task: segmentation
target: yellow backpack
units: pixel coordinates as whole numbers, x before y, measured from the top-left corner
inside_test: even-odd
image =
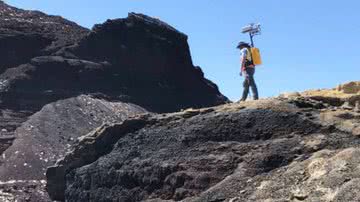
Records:
[[[259,49],[255,47],[251,47],[250,49],[252,60],[252,61],[255,66],[263,64],[262,63],[260,51]]]

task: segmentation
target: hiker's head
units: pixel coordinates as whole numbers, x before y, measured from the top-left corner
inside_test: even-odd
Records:
[[[250,46],[248,43],[244,42],[239,42],[237,48],[240,49],[245,48],[249,48]]]

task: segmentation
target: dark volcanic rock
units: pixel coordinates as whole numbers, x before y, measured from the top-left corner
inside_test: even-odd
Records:
[[[80,44],[68,49],[68,51],[72,52],[79,57],[90,60],[97,61],[107,61],[117,65],[120,65],[122,69],[136,69],[136,67],[143,67],[146,63],[151,66],[147,68],[137,68],[143,71],[147,71],[155,76],[157,76],[165,71],[177,70],[177,66],[182,66],[185,70],[192,66],[191,58],[187,41],[187,36],[164,22],[141,14],[130,13],[128,17],[123,19],[108,20],[104,23],[95,25],[90,34],[81,40]]]
[[[0,72],[4,72],[7,68],[19,65],[27,62],[33,57],[44,54],[41,52],[45,47],[51,43],[51,40],[38,34],[14,34],[12,35],[0,35],[0,42],[1,44],[0,53],[2,56],[0,60]]]
[[[167,112],[176,111],[184,108],[193,107],[209,106],[225,102],[226,98],[221,95],[215,86],[207,85],[200,80],[197,88],[197,83],[193,83],[194,87],[188,86],[184,86],[187,80],[181,81],[172,81],[170,86],[165,87],[160,85],[161,79],[157,80],[153,77],[147,78],[145,73],[139,73],[134,77],[146,77],[137,83],[133,83],[137,80],[131,80],[121,75],[122,70],[106,63],[96,63],[84,60],[74,59],[68,59],[58,56],[45,56],[32,59],[30,63],[11,68],[0,75],[0,87],[2,104],[12,109],[31,109],[35,111],[40,109],[46,104],[61,99],[77,96],[83,94],[95,94],[99,96],[105,97],[110,100],[124,101],[134,103],[144,107],[149,111],[162,112]],[[203,98],[209,98],[205,101]]]
[[[109,102],[104,100],[92,98],[88,96],[80,96],[78,97],[60,101],[47,105],[40,111],[30,117],[28,121],[23,124],[15,131],[16,139],[13,144],[3,155],[5,158],[0,167],[0,179],[5,180],[40,180],[44,179],[46,168],[54,163],[66,153],[73,144],[77,142],[77,138],[90,132],[104,123],[111,123],[121,121],[129,117],[146,112],[143,108],[132,104],[127,104],[119,102]]]
[[[1,1],[0,2],[0,44],[1,42],[0,52],[1,56],[0,61],[0,72],[3,72],[6,68],[16,66],[26,62],[33,57],[43,55],[50,54],[62,47],[76,43],[90,31],[70,21],[66,20],[59,16],[53,16],[47,15],[38,11],[29,11],[16,8],[8,5]]]
[[[34,112],[30,111],[20,111],[8,109],[2,109],[0,112],[0,131],[0,153],[2,154],[12,143],[15,138],[14,132],[21,124],[27,120],[28,116],[29,116]]]
[[[130,13],[127,19],[108,20],[103,24],[94,26],[92,32],[87,36],[77,45],[61,51],[58,54],[66,56],[71,55],[80,58],[97,62],[110,63],[112,75],[116,76],[118,81],[115,85],[122,86],[126,91],[126,95],[132,97],[135,102],[140,105],[148,108],[152,111],[163,112],[169,112],[192,107],[198,108],[217,105],[227,102],[227,98],[220,94],[216,85],[204,78],[204,75],[200,68],[193,65],[187,41],[187,36],[161,21],[141,14]]]
[[[200,68],[193,65],[187,41],[187,36],[162,21],[139,14],[132,13],[125,19],[109,20],[103,24],[97,25],[90,31],[58,16],[52,16],[36,11],[28,11],[12,7],[0,1],[0,73],[0,150],[2,157],[0,168],[0,189],[9,191],[5,193],[0,192],[0,200],[21,200],[34,201],[49,200],[43,193],[44,189],[45,168],[54,163],[55,159],[61,157],[76,142],[76,138],[87,133],[106,122],[119,122],[131,116],[148,111],[155,112],[172,112],[191,107],[196,108],[214,106],[228,102],[227,98],[222,95],[215,84],[205,78]],[[105,148],[104,153],[110,152]]]
[[[77,142],[79,137],[86,134],[104,123],[111,123],[124,120],[129,117],[146,112],[146,110],[136,105],[117,102],[112,102],[83,95],[75,98],[71,98],[46,105],[43,109],[33,115],[15,131],[15,139],[11,147],[6,150],[2,155],[0,167],[0,190],[8,190],[4,198],[10,201],[16,200],[21,201],[50,201],[45,190],[45,173],[48,166],[52,165],[60,158]],[[0,191],[0,202],[2,195]]]
[[[0,81],[1,85],[0,89],[2,92],[1,99],[4,105],[10,108],[21,109],[31,109],[38,110],[46,104],[57,100],[71,97],[75,97],[82,94],[99,94],[110,95],[114,98],[120,97],[123,93],[115,84],[111,81],[111,73],[107,70],[109,66],[88,61],[81,60],[67,59],[57,56],[44,56],[33,58],[29,64],[25,64],[14,68],[9,69],[0,75]]]
[[[81,27],[74,23],[57,16],[53,16],[47,15],[38,11],[29,11],[16,8],[8,5],[1,1],[0,2],[0,65],[0,77],[8,68],[15,67],[23,63],[27,63],[34,57],[42,55],[49,55],[56,51],[63,46],[74,44],[86,35],[90,31]],[[41,109],[42,105],[37,104],[37,107],[30,107],[14,108],[14,106],[24,105],[27,98],[23,97],[23,99],[17,100],[7,96],[5,88],[9,82],[5,80],[1,80],[0,85],[0,108],[1,112],[0,117],[0,127],[1,132],[0,137],[0,149],[1,153],[10,146],[14,138],[13,132],[18,127],[32,114]],[[25,72],[17,71],[11,76],[20,78]],[[47,104],[48,102],[38,101],[35,103],[43,103]],[[6,105],[10,103],[12,105]]]
[[[308,153],[309,149],[299,146],[301,139],[321,131],[321,125],[311,121],[298,114],[299,109],[284,102],[273,100],[245,109],[235,106],[228,109],[223,107],[201,110],[191,110],[176,114],[164,115],[146,116],[111,126],[106,126],[92,133],[76,146],[74,151],[47,172],[49,193],[55,199],[71,201],[139,201],[152,199],[173,200],[179,200],[200,195],[204,191],[219,183],[242,166],[246,166],[247,170],[244,177],[249,178],[266,173],[288,164],[299,155]],[[66,189],[61,191],[62,182],[66,172]],[[114,147],[105,151],[97,149],[112,146]]]
[[[125,101],[137,104],[151,111],[158,112],[171,112],[191,107],[199,108],[221,104],[229,101],[219,91],[216,85],[205,78],[200,68],[193,66],[187,41],[187,36],[179,32],[165,23],[155,19],[139,14],[130,14],[127,19],[110,20],[101,25],[96,25],[91,33],[80,41],[78,45],[74,45],[67,48],[63,48],[56,54],[62,56],[44,56],[28,59],[34,56],[33,51],[25,57],[24,61],[29,60],[27,64],[7,69],[0,77],[0,94],[3,105],[9,108],[39,110],[46,104],[61,99],[77,96],[83,94],[101,94],[111,100]],[[36,39],[43,40],[43,35],[34,34],[34,45],[30,48],[41,50],[47,45],[41,43]],[[74,44],[82,35],[78,34],[78,38],[71,40]],[[40,23],[33,18],[35,27]],[[8,39],[4,39],[8,44],[12,41]],[[27,16],[33,13],[26,11]],[[56,32],[49,28],[49,32]],[[16,12],[15,8],[9,10]],[[54,19],[49,16],[47,20]],[[25,45],[24,50],[29,46]],[[60,33],[59,38],[63,37]]]
[[[3,202],[15,202],[13,201],[26,202],[30,201],[39,202],[51,202],[51,200],[48,195],[46,189],[45,184],[46,186],[46,181],[44,180],[13,180],[15,181],[0,182],[0,201]]]
[[[348,201],[352,198],[360,198],[357,194],[359,151],[356,146],[360,144],[355,132],[344,130],[344,121],[352,119],[353,126],[360,126],[359,119],[350,118],[358,115],[347,112],[333,112],[327,109],[303,108],[290,104],[291,100],[267,100],[238,104],[226,105],[218,107],[198,110],[188,110],[180,113],[137,117],[118,124],[103,126],[83,138],[74,150],[47,171],[49,195],[54,199],[70,201],[152,201],[175,200],[207,202],[212,201],[296,201],[300,200],[309,201]]]

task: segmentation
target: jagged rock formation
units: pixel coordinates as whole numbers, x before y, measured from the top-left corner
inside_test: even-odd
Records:
[[[29,62],[34,57],[44,55],[50,55],[64,46],[70,45],[75,43],[88,34],[89,30],[81,27],[74,23],[57,16],[50,16],[38,11],[27,11],[10,6],[0,1],[0,55],[0,84],[0,108],[1,112],[0,119],[1,134],[0,139],[0,153],[6,150],[15,137],[13,133],[15,129],[21,125],[30,115],[39,110],[47,102],[39,101],[44,104],[35,105],[37,107],[23,107],[19,108],[14,106],[25,105],[22,103],[30,97],[19,99],[11,99],[12,96],[7,94],[7,88],[9,81],[3,73],[9,68],[17,66]],[[15,77],[25,76],[25,72],[16,71],[10,76]]]
[[[50,16],[38,11],[29,11],[16,8],[8,5],[1,1],[0,2],[0,41],[1,45],[0,50],[0,72],[3,72],[7,68],[16,66],[28,62],[31,58],[42,55],[48,55],[62,47],[76,43],[87,34],[89,30],[79,26],[73,22],[66,20],[59,16]]]
[[[353,130],[347,130],[355,126],[360,127],[359,114],[352,111],[332,108],[324,103],[306,98],[281,98],[236,104],[198,110],[187,110],[180,113],[142,116],[112,125],[105,125],[82,138],[77,146],[55,166],[47,171],[49,194],[55,199],[71,201],[159,201],[164,200],[205,201],[347,201],[351,198],[359,198],[356,192],[358,153],[356,147],[360,142]],[[353,126],[341,125],[345,120],[352,119]]]
[[[60,17],[50,16],[34,11],[25,11],[0,3],[0,9],[2,17],[0,24],[0,40],[9,45],[1,48],[0,53],[4,52],[2,59],[7,61],[0,61],[3,66],[0,76],[0,95],[2,103],[8,108],[22,109],[37,111],[46,104],[61,99],[77,96],[83,94],[101,94],[108,99],[136,103],[151,111],[158,112],[171,112],[190,107],[197,108],[216,105],[227,102],[227,98],[220,93],[216,85],[205,79],[201,69],[193,66],[187,41],[187,36],[161,21],[139,14],[132,13],[125,19],[109,20],[103,24],[96,25],[91,32],[79,26]],[[21,42],[22,38],[32,44]],[[11,41],[7,36],[11,34]]]
[[[127,95],[132,102],[145,107],[151,111],[162,112],[176,111],[190,107],[201,108],[199,107],[210,106],[224,103],[227,99],[220,94],[215,84],[208,80],[204,79],[204,75],[200,68],[193,65],[187,40],[187,36],[162,21],[140,14],[130,13],[127,19],[108,20],[103,24],[95,25],[91,33],[82,40],[77,45],[70,47],[58,52],[57,55],[68,56],[73,56],[101,63],[109,64],[107,71],[110,76],[105,79],[115,88],[119,90],[122,94]]]
[[[19,127],[26,117],[39,110],[46,104],[59,100],[77,96],[83,94],[93,94],[109,100],[130,102],[138,104],[150,111],[161,112],[169,112],[191,107],[200,107],[216,105],[227,101],[214,84],[204,78],[200,69],[192,64],[186,36],[165,23],[155,19],[139,14],[130,14],[128,19],[110,20],[103,25],[97,25],[92,32],[58,16],[49,16],[37,11],[27,11],[15,8],[0,2],[0,40],[7,45],[0,48],[1,57],[0,62],[1,69],[0,80],[0,94],[1,108],[13,112],[13,116],[8,119],[20,120],[14,124]],[[4,129],[9,128],[13,125],[4,125]],[[13,132],[14,128],[7,132]]]
[[[118,122],[130,117],[147,111],[156,112],[171,112],[190,107],[198,108],[222,104],[229,101],[219,91],[216,85],[205,79],[200,67],[195,67],[192,63],[186,35],[160,20],[140,14],[131,13],[127,19],[109,20],[103,24],[97,25],[91,31],[61,17],[47,15],[38,11],[28,11],[11,7],[0,0],[0,111],[0,151],[2,155],[0,163],[0,200],[10,200],[44,201],[49,200],[44,188],[46,167],[53,164],[76,142],[78,137],[84,135],[105,122]]]
[[[153,114],[149,112],[173,112],[190,107],[199,108],[223,104],[229,101],[218,90],[215,84],[205,79],[201,69],[192,63],[186,35],[160,20],[132,12],[126,19],[109,20],[90,31],[60,17],[47,15],[37,11],[26,11],[12,7],[0,1],[0,88],[0,149],[2,156],[0,164],[0,201],[51,201],[45,190],[45,183],[51,198],[70,201],[160,201],[164,200],[205,201],[358,201],[358,150],[360,130],[359,87],[358,81],[342,85],[336,89],[295,93],[272,99],[200,109],[192,109],[170,114]],[[63,157],[56,165],[47,170],[47,166],[54,164],[56,159]],[[45,180],[45,171],[49,182]]]

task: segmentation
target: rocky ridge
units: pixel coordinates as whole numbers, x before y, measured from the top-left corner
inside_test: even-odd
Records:
[[[354,109],[336,108],[328,103],[298,95],[286,98],[281,97],[237,104],[231,104],[197,110],[190,109],[179,113],[156,115],[144,115],[112,125],[105,125],[88,134],[76,145],[70,153],[47,171],[49,195],[55,199],[72,201],[234,201],[347,201],[352,198],[360,198],[356,191],[357,179],[358,146],[360,142],[356,128],[360,128],[360,114]],[[112,148],[103,149],[105,145]]]
[[[2,114],[0,121],[2,128],[1,150],[5,150],[15,137],[13,133],[29,116],[38,111],[47,104],[60,100],[83,95],[91,95],[111,101],[119,101],[138,104],[149,111],[160,112],[166,112],[177,111],[184,108],[211,106],[227,102],[227,98],[220,94],[215,84],[205,79],[200,68],[192,66],[192,64],[186,36],[165,23],[159,20],[139,14],[130,14],[128,19],[110,20],[103,25],[97,25],[92,32],[58,16],[47,15],[38,11],[27,11],[10,6],[0,1],[0,39],[5,45],[0,48],[1,57],[0,62],[1,69],[0,80],[0,99]],[[118,45],[109,44],[108,41],[119,41]],[[135,44],[141,39],[146,46]],[[144,58],[152,52],[159,54],[153,54],[151,58]],[[101,50],[103,54],[99,58],[97,50]],[[96,47],[96,43],[106,45],[101,47]],[[134,26],[126,27],[132,22]],[[167,42],[162,41],[167,36]],[[170,54],[166,55],[160,54],[165,52]],[[126,45],[126,50],[121,49]]]
[[[95,26],[91,31],[58,16],[52,16],[36,11],[28,11],[11,7],[0,0],[0,55],[0,127],[0,149],[2,156],[0,163],[0,201],[50,201],[45,185],[52,199],[72,201],[266,201],[359,201],[358,188],[359,103],[359,82],[344,84],[335,89],[293,93],[275,98],[252,102],[228,104],[216,107],[210,107],[228,102],[213,83],[205,78],[200,68],[193,65],[187,41],[187,36],[166,23],[142,14],[130,13],[127,18],[111,20]],[[179,111],[190,107],[203,109],[188,109],[178,113],[153,114]],[[62,158],[57,164],[46,171],[46,167],[55,163],[57,158]]]
[[[50,201],[44,188],[46,167],[53,164],[82,136],[104,123],[114,123],[145,112],[172,112],[191,107],[199,108],[218,105],[229,101],[222,95],[215,84],[205,78],[200,68],[193,65],[192,63],[186,35],[160,20],[140,14],[130,13],[128,18],[111,20],[95,26],[91,31],[61,17],[48,15],[38,11],[29,11],[16,8],[0,1],[0,55],[0,127],[0,149],[2,156],[0,163],[0,198],[6,201]]]
[[[360,82],[358,81],[352,81],[354,82],[350,82],[342,84],[332,89],[327,89],[311,90],[301,93],[302,96],[321,101],[337,106],[341,106],[345,104],[350,107],[358,107],[360,102]]]
[[[0,77],[0,93],[1,101],[7,108],[40,110],[44,105],[58,100],[77,96],[83,94],[97,94],[109,100],[123,101],[137,104],[152,112],[171,112],[190,107],[198,108],[217,105],[229,101],[219,91],[216,85],[204,78],[204,75],[200,68],[193,65],[187,41],[187,36],[159,20],[139,14],[131,13],[124,19],[109,20],[101,25],[96,25],[88,35],[76,35],[82,36],[80,40],[74,39],[72,45],[64,46],[59,50],[39,56],[32,52],[26,63],[18,66],[14,65],[4,70]],[[58,30],[53,30],[54,34],[58,34]]]
[[[0,41],[2,45],[0,49],[0,53],[2,56],[0,60],[0,72],[3,72],[7,68],[16,66],[28,62],[31,58],[42,55],[49,55],[53,52],[65,46],[71,45],[77,42],[82,38],[89,33],[89,30],[78,25],[59,16],[51,16],[38,11],[29,11],[16,8],[8,5],[1,1],[0,2]]]

